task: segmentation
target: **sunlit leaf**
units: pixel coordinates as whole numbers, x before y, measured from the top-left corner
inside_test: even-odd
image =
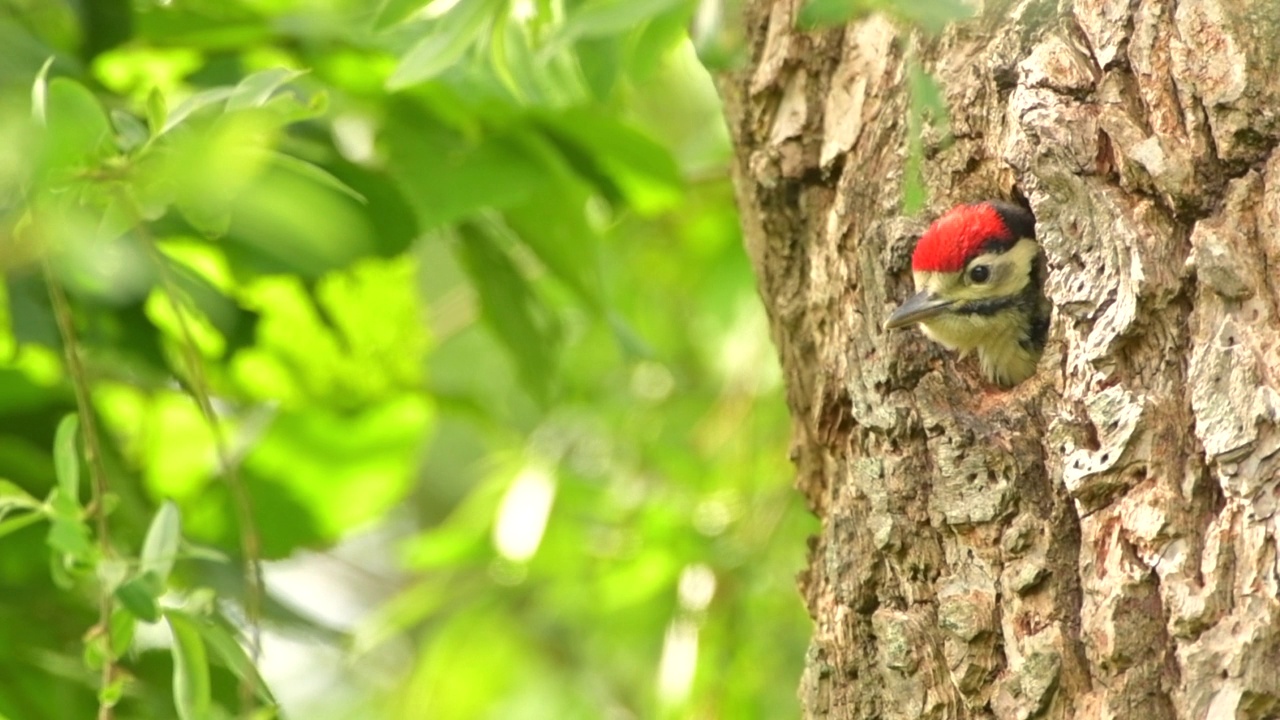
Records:
[[[246,77],[237,84],[226,100],[226,108],[228,112],[262,106],[269,100],[276,91],[287,83],[305,74],[304,72],[282,68],[274,68],[255,73]]]
[[[154,577],[162,587],[167,580],[176,558],[181,539],[180,515],[177,507],[172,501],[165,501],[158,508],[147,531],[141,553],[139,568],[140,572]]]
[[[102,104],[86,87],[68,78],[58,77],[48,83],[45,105],[47,134],[42,161],[42,174],[50,182],[61,183],[86,170],[113,149],[111,126]]]
[[[373,23],[373,30],[381,30],[400,22],[415,12],[430,5],[434,0],[380,0],[379,5]]]
[[[165,273],[181,296],[181,300],[191,304],[222,336],[226,342],[224,355],[229,356],[253,343],[258,317],[257,313],[247,310],[212,284],[202,274],[167,256],[162,256],[160,262],[165,263]]]
[[[162,127],[161,132],[167,132],[178,126],[190,116],[206,108],[227,100],[234,92],[236,88],[228,87],[215,87],[195,93],[181,103],[169,113]]]
[[[51,56],[43,63],[34,80],[31,91],[31,99],[33,116],[39,123],[45,123],[47,119],[48,85],[48,73],[56,58]]]
[[[723,55],[730,51],[729,45],[735,37],[735,32],[738,28],[742,0],[705,0],[719,4],[719,12],[712,14],[703,14],[700,9],[704,2],[684,3],[654,17],[646,24],[634,43],[629,65],[636,76],[645,80],[654,80],[657,73],[661,73],[674,52],[683,44],[693,39],[700,59],[709,57],[714,54]],[[704,34],[699,38],[692,38],[690,34],[696,30]]]
[[[291,496],[308,508],[326,538],[338,538],[342,532],[371,521],[401,500],[411,487],[414,466],[430,416],[425,403],[408,397],[380,405],[370,405],[359,413],[329,413],[319,409],[279,416],[244,462],[247,469],[265,478],[277,478]]]
[[[404,55],[388,81],[388,86],[392,91],[432,79],[459,61],[493,19],[504,0],[467,0],[455,4],[444,16],[430,26],[426,35]]]

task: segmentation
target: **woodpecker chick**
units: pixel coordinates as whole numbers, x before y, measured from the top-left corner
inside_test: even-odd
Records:
[[[999,200],[955,207],[935,221],[919,239],[911,259],[917,293],[895,310],[885,323],[885,330],[919,323],[925,335],[949,349],[959,350],[962,356],[976,349],[984,377],[1005,388],[1031,377],[1046,343],[1050,309],[1042,288],[1043,271],[1035,238],[1034,217],[1022,207]]]

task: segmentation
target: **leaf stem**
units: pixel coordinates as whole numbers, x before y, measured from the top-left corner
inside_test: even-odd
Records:
[[[74,391],[91,483],[91,500],[86,510],[94,517],[99,548],[104,560],[113,554],[110,538],[105,499],[108,489],[107,475],[102,460],[103,455],[98,426],[92,405],[89,380],[79,352],[79,345],[69,304],[65,292],[54,276],[47,254],[42,260],[42,271],[61,338],[68,372]],[[99,617],[96,631],[109,635],[113,603],[112,593],[104,585],[99,592]],[[105,691],[115,679],[116,667],[114,655],[109,651],[104,655],[101,676],[101,690]],[[114,717],[113,706],[106,701],[104,692],[99,698],[98,720],[110,720]]]

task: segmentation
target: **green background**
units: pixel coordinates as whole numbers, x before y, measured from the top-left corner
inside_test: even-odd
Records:
[[[810,626],[793,583],[815,524],[791,487],[787,420],[774,351],[742,245],[728,169],[730,147],[709,71],[739,61],[728,9],[673,0],[383,0],[0,0],[0,263],[6,275],[0,360],[0,718],[92,718],[104,704],[119,718],[274,716],[301,718],[791,718]],[[268,592],[260,610],[264,652],[254,668],[231,638],[245,638],[245,540],[260,546]],[[259,676],[258,699],[244,703],[237,678]],[[97,527],[97,509],[107,508],[107,537]],[[104,657],[116,666],[103,689]]]

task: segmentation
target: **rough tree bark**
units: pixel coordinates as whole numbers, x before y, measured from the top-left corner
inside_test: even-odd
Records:
[[[736,178],[748,244],[787,380],[799,487],[823,522],[799,584],[816,626],[800,691],[807,716],[827,718],[1280,718],[1280,577],[1277,527],[1280,485],[1280,2],[1258,0],[1071,0],[987,3],[976,18],[929,39],[875,15],[835,30],[807,33],[793,27],[802,0],[748,0],[747,26],[752,62],[720,83],[737,149]],[[925,179],[932,211],[986,197],[1025,197],[1034,211],[1049,270],[1047,292],[1055,307],[1050,344],[1036,377],[1007,394],[984,387],[972,362],[955,358],[914,331],[885,334],[882,320],[910,292],[909,253],[923,219],[900,218],[909,95],[906,57],[910,47],[944,90],[952,136],[925,128]]]

